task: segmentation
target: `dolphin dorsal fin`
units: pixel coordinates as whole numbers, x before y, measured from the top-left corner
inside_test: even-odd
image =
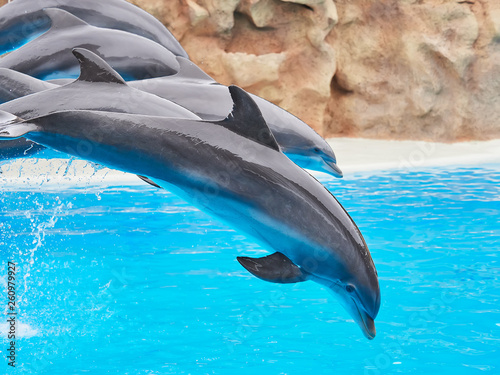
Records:
[[[274,136],[263,117],[259,108],[249,94],[237,86],[231,85],[229,89],[233,102],[233,109],[226,119],[218,122],[218,124],[240,135],[271,148],[277,151],[281,151],[279,146]]]
[[[38,79],[17,71],[5,68],[0,68],[0,103],[4,103],[22,97],[35,93],[57,87],[58,86]]]
[[[51,23],[51,27],[50,30],[57,30],[79,26],[88,25],[87,23],[79,18],[68,12],[62,9],[56,8],[44,8],[43,11],[50,19]]]
[[[202,81],[215,82],[215,80],[198,67],[198,66],[188,59],[180,56],[175,56],[179,64],[179,71],[176,76],[188,79],[195,81]]]
[[[75,82],[83,81],[88,82],[96,82],[113,83],[126,85],[126,83],[123,79],[112,67],[96,54],[84,48],[74,48],[72,51],[74,55],[78,60],[80,65],[80,76]]]

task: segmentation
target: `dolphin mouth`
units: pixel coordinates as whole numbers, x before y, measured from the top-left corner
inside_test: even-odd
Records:
[[[328,290],[338,301],[344,308],[359,327],[367,339],[372,340],[376,337],[376,331],[374,319],[368,314],[364,308],[362,303],[357,301],[355,297],[351,293],[347,293],[340,280],[333,282],[328,282],[320,277],[314,276],[311,279],[321,284],[328,286]],[[355,293],[356,297],[357,293]]]
[[[376,330],[374,321],[364,310],[359,308],[358,304],[353,300],[353,302],[356,307],[360,319],[358,323],[366,338],[370,340],[374,339],[376,335]]]
[[[343,173],[341,169],[337,166],[335,162],[329,160],[325,160],[324,158],[324,161],[327,167],[326,167],[334,176],[338,178],[342,178],[343,177]]]

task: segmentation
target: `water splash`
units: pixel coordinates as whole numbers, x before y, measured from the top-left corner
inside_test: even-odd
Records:
[[[89,188],[99,186],[106,186],[128,184],[133,183],[140,184],[133,175],[122,172],[111,170],[101,165],[76,158],[59,158],[64,155],[50,151],[44,151],[42,157],[38,158],[33,158],[4,160],[0,161],[0,184],[3,189],[14,190],[38,190],[41,188],[55,190],[61,190],[68,186]]]
[[[62,212],[71,209],[71,203],[62,202],[59,197],[56,197],[56,206],[51,209],[48,219],[39,222],[38,219],[44,211],[44,204],[39,202],[37,198],[32,202],[37,206],[37,209],[32,212],[27,212],[26,214],[28,219],[30,219],[32,236],[31,247],[25,252],[19,250],[19,255],[21,259],[27,255],[27,262],[23,262],[23,267],[22,271],[23,275],[23,290],[18,296],[18,303],[20,307],[25,303],[28,303],[27,298],[25,296],[29,289],[29,279],[31,275],[31,271],[37,259],[36,254],[39,249],[43,248],[46,236],[50,229],[53,229],[58,221]]]
[[[40,335],[40,331],[36,328],[35,328],[28,324],[21,322],[16,322],[16,338],[29,338]],[[6,339],[8,335],[8,332],[10,328],[9,324],[5,323],[0,323],[0,338]]]

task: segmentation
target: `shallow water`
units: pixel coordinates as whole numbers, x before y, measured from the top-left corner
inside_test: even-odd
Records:
[[[467,374],[500,373],[500,223],[500,165],[466,169],[431,169],[418,172],[393,172],[323,181],[355,219],[369,246],[379,274],[383,302],[376,323],[378,336],[370,342],[328,292],[314,282],[286,285],[267,283],[251,276],[236,262],[236,255],[260,256],[268,253],[251,241],[166,192],[145,186],[41,192],[5,190],[0,197],[1,307],[6,314],[5,281],[8,260],[17,262],[19,316],[16,371],[6,367],[6,316],[1,316],[0,373],[53,374],[253,374],[289,374],[318,373],[345,374],[440,373]]]

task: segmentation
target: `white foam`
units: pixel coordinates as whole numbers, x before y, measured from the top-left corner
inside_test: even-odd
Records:
[[[29,158],[27,159],[17,159],[3,162],[0,166],[0,185],[4,189],[24,187],[22,189],[37,189],[41,187],[45,189],[66,188],[70,185],[77,187],[87,187],[100,186],[145,184],[137,176],[119,171],[101,167],[83,160],[79,160],[59,158],[46,159],[42,158]]]
[[[23,338],[28,338],[39,335],[39,330],[30,326],[31,325],[20,322],[16,322],[16,328],[15,333],[16,339]],[[8,323],[0,323],[0,337],[6,339],[7,339],[10,326]]]

